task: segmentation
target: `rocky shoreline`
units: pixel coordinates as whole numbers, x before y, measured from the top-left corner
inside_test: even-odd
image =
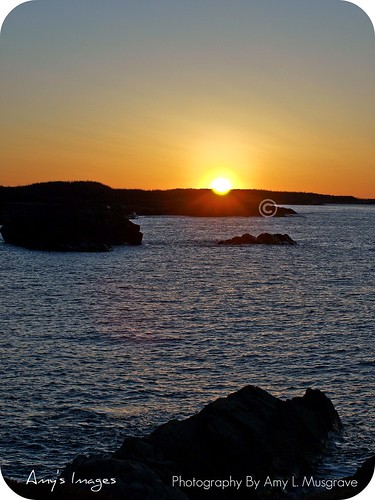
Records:
[[[10,211],[6,216],[0,231],[5,243],[11,244],[29,249],[35,250],[69,252],[105,252],[110,251],[113,245],[140,245],[143,237],[140,226],[134,223],[121,207],[99,204],[88,204],[70,205],[55,203],[57,204],[35,204]],[[228,239],[217,242],[221,245],[294,245],[298,244],[287,234],[278,234],[262,233],[256,237],[248,233]]]
[[[181,500],[269,499],[302,498],[311,500],[348,498],[358,493],[369,483],[373,469],[373,459],[367,461],[355,476],[321,486],[314,477],[314,469],[325,448],[331,433],[340,432],[342,426],[340,418],[331,401],[319,390],[308,389],[303,397],[297,397],[284,401],[255,386],[247,386],[236,392],[208,404],[200,412],[185,420],[171,420],[144,438],[127,437],[120,448],[110,457],[98,456],[92,457],[80,456],[67,466],[55,482],[41,484],[36,477],[23,484],[7,479],[8,483],[15,492],[27,498],[42,499],[74,499]]]

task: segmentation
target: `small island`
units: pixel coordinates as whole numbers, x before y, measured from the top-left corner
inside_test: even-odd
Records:
[[[109,205],[94,203],[76,203],[69,204],[63,202],[59,203],[37,203],[24,206],[17,206],[7,212],[2,227],[0,231],[5,242],[11,244],[34,250],[73,252],[105,252],[110,250],[113,245],[140,245],[142,241],[142,233],[139,225],[133,223],[123,212],[120,207],[113,207]]]
[[[220,240],[217,244],[226,245],[253,245],[257,244],[276,245],[295,245],[298,243],[292,239],[288,234],[283,234],[275,233],[277,234],[263,233],[256,237],[248,233],[246,233],[241,236],[236,236],[232,238],[224,240]]]

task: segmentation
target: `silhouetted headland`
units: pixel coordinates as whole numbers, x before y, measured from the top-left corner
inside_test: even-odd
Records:
[[[282,192],[262,190],[246,189],[240,190],[234,189],[224,196],[218,196],[209,189],[181,189],[159,190],[123,189],[114,189],[97,182],[90,182],[78,181],[76,182],[48,182],[16,187],[0,187],[0,224],[5,213],[18,205],[18,209],[27,209],[29,204],[83,203],[88,204],[103,204],[121,207],[124,213],[130,214],[134,212],[140,215],[176,215],[199,216],[259,216],[259,203],[268,198],[272,199],[277,205],[361,204],[366,203],[374,203],[375,200],[363,200],[350,196],[336,196],[307,193]],[[276,216],[282,216],[295,214],[295,210],[278,206]]]
[[[88,498],[137,500],[142,499],[160,500],[215,499],[284,499],[288,493],[302,493],[298,498],[307,498],[313,493],[322,495],[314,498],[335,498],[326,495],[331,491],[319,490],[309,478],[309,485],[303,485],[305,477],[314,478],[314,469],[319,458],[323,454],[331,432],[339,432],[342,426],[339,416],[331,401],[319,390],[308,389],[303,396],[284,401],[255,386],[247,386],[225,398],[220,398],[204,407],[199,413],[182,421],[172,420],[158,428],[146,437],[127,437],[120,448],[112,456],[78,457],[66,467],[60,476],[65,482],[58,480],[53,492],[49,484],[20,483],[10,480],[11,487],[18,493],[37,500],[50,498],[79,500]],[[354,483],[350,483],[350,491],[353,495],[366,485],[371,476],[370,467],[366,466]]]

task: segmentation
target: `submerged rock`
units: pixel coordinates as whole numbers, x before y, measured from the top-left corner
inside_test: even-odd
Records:
[[[218,243],[224,245],[232,245],[255,244],[280,245],[296,245],[297,243],[287,234],[278,234],[280,233],[273,234],[267,233],[263,233],[256,237],[248,233],[246,233],[241,236],[237,236],[230,239],[224,240],[219,241]]]
[[[182,421],[173,420],[161,426],[145,438],[126,438],[119,450],[110,457],[78,457],[67,466],[60,477],[65,479],[65,484],[58,484],[51,495],[44,485],[21,485],[13,483],[11,487],[21,494],[27,493],[34,498],[81,499],[85,498],[143,500],[226,499],[285,499],[285,491],[280,487],[281,481],[291,481],[310,471],[324,450],[330,432],[340,430],[342,426],[340,419],[330,400],[319,390],[308,389],[304,396],[284,401],[257,387],[248,386],[224,398],[220,398],[204,407],[199,413]],[[270,486],[269,481],[278,481]]]
[[[0,231],[5,242],[30,249],[41,250],[87,252],[102,252],[109,251],[113,245],[120,245],[124,244],[135,245],[141,244],[142,236],[139,225],[135,224],[124,215],[121,210],[104,205],[93,204],[78,205],[56,204],[33,204],[8,214],[3,226]]]

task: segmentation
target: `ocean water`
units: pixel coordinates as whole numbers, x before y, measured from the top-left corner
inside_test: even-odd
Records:
[[[333,438],[319,469],[320,476],[331,477],[350,474],[375,450],[374,296],[375,206],[326,206],[322,207],[295,207],[300,216],[287,218],[228,218],[140,217],[138,221],[144,234],[142,247],[118,247],[108,254],[39,252],[13,247],[0,242],[1,391],[2,395],[0,438],[2,473],[25,481],[33,468],[39,476],[50,477],[78,454],[108,453],[118,448],[126,435],[144,435],[171,418],[184,418],[199,410],[205,404],[249,384],[257,385],[282,398],[301,396],[308,387],[320,388],[332,399],[345,426],[343,434]],[[298,246],[219,246],[217,240],[249,232],[256,235],[264,231],[287,233],[298,242]]]

